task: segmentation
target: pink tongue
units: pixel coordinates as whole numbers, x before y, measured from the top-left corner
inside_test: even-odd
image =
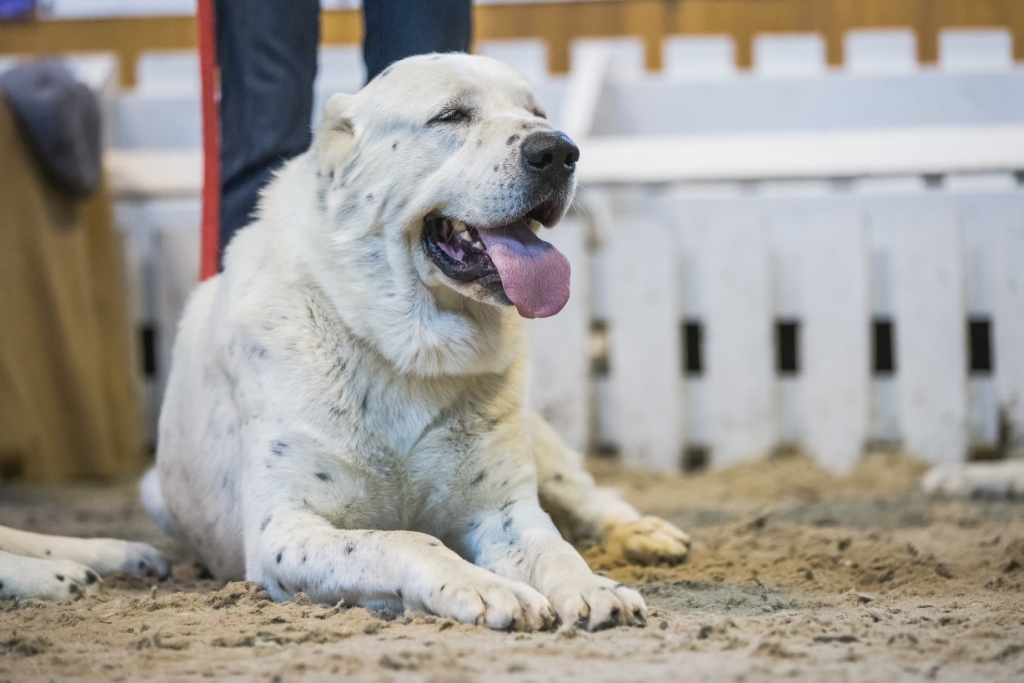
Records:
[[[498,271],[506,294],[516,307],[521,316],[528,318],[538,318],[552,316],[563,308],[569,297],[570,266],[566,258],[550,244],[541,240],[525,225],[520,224],[515,226],[479,231],[480,236],[486,247],[487,252]]]

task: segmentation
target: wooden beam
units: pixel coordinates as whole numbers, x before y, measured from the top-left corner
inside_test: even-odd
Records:
[[[779,0],[602,0],[574,2],[549,2],[475,5],[474,10],[474,40],[541,38],[549,47],[549,69],[558,74],[569,70],[569,47],[576,38],[634,36],[645,40],[647,69],[660,70],[662,39],[673,34],[729,34],[736,41],[739,66],[750,67],[752,37],[763,32],[818,32],[826,37],[829,63],[837,66],[842,60],[842,34],[851,28],[908,27],[918,35],[919,57],[924,63],[937,60],[937,31],[951,27],[1006,27],[1014,34],[1015,58],[1024,61],[1024,3],[1019,0]],[[135,61],[143,52],[195,49],[194,17],[135,17],[0,23],[0,54],[50,55],[77,52],[113,51],[120,58],[122,83],[129,87],[135,83]],[[323,12],[322,37],[323,44],[359,44],[362,40],[362,18],[359,10],[332,10]]]

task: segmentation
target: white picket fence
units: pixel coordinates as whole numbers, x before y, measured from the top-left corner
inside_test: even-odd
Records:
[[[572,262],[572,299],[560,315],[532,323],[531,400],[574,447],[616,449],[631,466],[668,471],[704,460],[719,467],[784,446],[801,446],[832,469],[847,469],[867,447],[903,447],[933,462],[960,460],[972,452],[1024,450],[1024,69],[1014,65],[1007,32],[943,32],[939,68],[919,68],[912,34],[900,30],[850,33],[843,70],[826,69],[820,36],[762,36],[756,41],[754,71],[738,73],[728,38],[674,38],[666,41],[663,73],[645,73],[640,41],[589,41],[576,44],[569,77],[547,75],[544,46],[532,41],[483,45],[482,51],[517,65],[533,81],[553,120],[577,140],[581,148],[579,208],[546,235]],[[110,165],[123,189],[117,216],[129,239],[143,298],[140,322],[155,332],[155,371],[151,381],[153,406],[158,398],[177,314],[197,272],[198,104],[191,56],[153,56],[142,63],[139,89],[121,97]],[[316,96],[357,88],[361,77],[355,50],[326,50]]]

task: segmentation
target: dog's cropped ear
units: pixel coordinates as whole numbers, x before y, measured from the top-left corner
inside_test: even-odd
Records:
[[[354,125],[351,119],[351,111],[353,96],[346,94],[335,94],[325,104],[323,114],[318,133],[318,152],[320,172],[325,174],[338,167],[350,153],[355,144],[356,140]]]

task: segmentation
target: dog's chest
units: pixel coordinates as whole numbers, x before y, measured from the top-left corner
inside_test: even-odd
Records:
[[[463,378],[430,378],[400,373],[364,341],[354,337],[316,296],[300,308],[240,334],[238,359],[250,367],[242,372],[259,380],[255,393],[268,400],[259,419],[262,443],[256,449],[280,477],[279,485],[340,528],[420,529],[433,523],[426,519],[441,509],[463,506],[461,480],[471,466],[475,473],[491,455],[488,445],[503,417],[520,402],[506,373]]]

